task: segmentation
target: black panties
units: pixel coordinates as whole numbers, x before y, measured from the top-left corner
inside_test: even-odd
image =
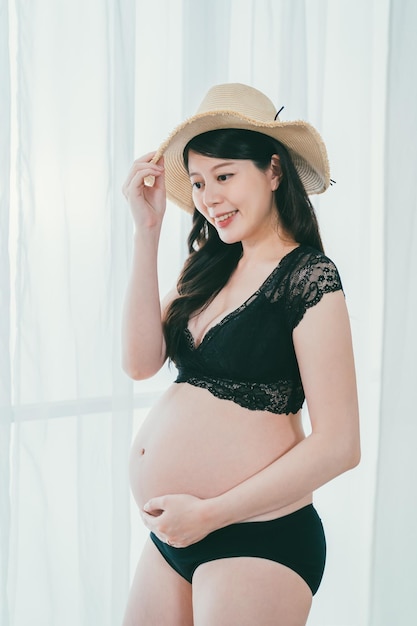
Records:
[[[175,548],[161,541],[151,532],[151,538],[160,552],[173,569],[191,583],[193,574],[200,564],[214,560],[240,556],[265,558],[283,564],[298,573],[306,582],[314,595],[317,591],[323,575],[326,555],[326,543],[321,521],[314,507],[310,504],[286,516],[267,521],[247,522],[233,524],[212,532],[200,541],[185,548]]]

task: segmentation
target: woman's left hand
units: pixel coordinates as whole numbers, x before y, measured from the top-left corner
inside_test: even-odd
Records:
[[[202,539],[214,529],[211,525],[207,511],[207,501],[187,494],[173,494],[153,498],[146,503],[141,513],[144,524],[162,541],[174,547],[181,548],[186,547]]]

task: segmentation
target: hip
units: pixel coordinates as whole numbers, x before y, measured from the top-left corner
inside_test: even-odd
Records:
[[[167,562],[182,576],[191,583],[194,572],[202,564],[209,561],[242,556],[264,558],[287,566],[303,578],[310,588],[313,595],[317,592],[323,575],[326,557],[326,542],[322,522],[316,510],[311,503],[291,513],[272,520],[244,522],[230,525],[212,532],[200,541],[185,548],[175,548],[161,541],[151,533],[152,540]]]

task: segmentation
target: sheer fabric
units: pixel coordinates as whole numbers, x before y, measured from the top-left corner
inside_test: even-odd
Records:
[[[417,334],[415,319],[417,300],[415,285],[417,270],[417,197],[415,183],[415,175],[417,160],[417,122],[415,113],[417,104],[417,45],[414,34],[417,23],[417,5],[413,2],[391,2],[389,37],[385,163],[385,266],[384,281],[385,287],[383,349],[381,388],[380,430],[376,488],[374,534],[372,568],[371,626],[413,623],[416,613],[415,602],[417,549],[416,502],[415,492],[417,423],[410,392],[415,388],[417,371],[415,361]]]
[[[10,190],[10,110],[11,106],[10,101],[11,92],[10,87],[10,62],[8,46],[8,6],[6,0],[0,0],[0,108],[1,112],[0,121],[0,624],[8,624],[8,600],[6,591],[9,567],[10,507],[9,489],[10,477],[10,471],[11,407],[11,370],[10,347],[10,267],[8,247]]]
[[[9,616],[1,624],[73,625],[78,624],[118,624],[129,582],[129,492],[126,460],[130,444],[133,399],[132,386],[120,369],[119,341],[120,312],[131,230],[119,190],[133,154],[134,30],[134,1],[53,3],[36,0],[32,2],[9,2],[9,31],[2,42],[10,40],[12,90],[12,193],[10,206],[2,205],[2,216],[10,214],[10,278],[14,293],[9,309],[13,314],[11,359],[13,423],[7,445],[11,453],[11,485],[2,492],[2,500],[10,490],[11,515],[8,538],[2,540],[2,551],[9,551],[8,563],[3,560],[2,598],[7,587]]]
[[[282,111],[281,119],[307,119],[319,128],[329,149],[332,177],[338,182],[322,197],[314,197],[326,250],[340,270],[351,318],[358,376],[362,419],[363,460],[359,468],[318,491],[315,501],[327,531],[328,559],[323,582],[309,618],[308,626],[389,626],[401,598],[403,623],[409,623],[414,608],[403,600],[403,590],[415,588],[412,518],[416,505],[403,488],[415,470],[412,416],[395,390],[413,387],[411,355],[415,337],[412,325],[415,235],[413,180],[416,158],[413,146],[415,95],[413,35],[417,20],[412,2],[392,3],[389,39],[389,1],[259,0],[160,0],[146,3],[122,0],[59,2],[0,0],[0,409],[0,617],[2,626],[120,625],[133,568],[145,536],[129,494],[127,460],[132,435],[152,401],[176,374],[165,370],[154,379],[133,385],[121,371],[119,348],[121,306],[130,263],[132,224],[119,189],[134,157],[154,149],[186,115],[192,115],[208,88],[215,83],[240,80],[265,91]],[[160,285],[162,294],[172,286],[184,255],[189,217],[169,206],[160,251]],[[397,511],[402,511],[400,556],[388,548]],[[392,429],[401,416],[401,437],[397,440]],[[393,574],[405,566],[407,581]],[[383,142],[387,120],[387,151]],[[384,391],[379,412],[381,379]],[[385,118],[386,86],[389,104]],[[387,86],[387,52],[390,60]]]

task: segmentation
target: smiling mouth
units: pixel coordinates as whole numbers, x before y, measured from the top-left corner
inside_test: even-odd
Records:
[[[216,218],[215,217],[215,222],[218,223],[224,222],[225,221],[233,216],[237,213],[237,210],[227,213],[222,215]]]

